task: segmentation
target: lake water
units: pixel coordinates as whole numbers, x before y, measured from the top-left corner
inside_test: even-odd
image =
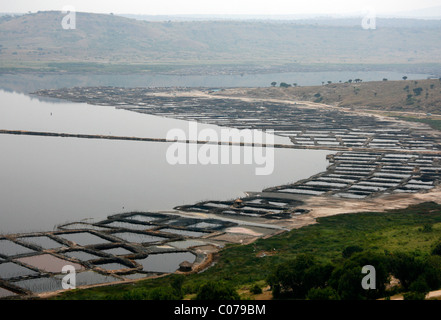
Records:
[[[85,75],[73,74],[58,75],[54,74],[8,74],[0,75],[0,88],[9,91],[14,91],[28,93],[36,91],[40,89],[51,89],[67,87],[84,86],[106,86],[129,87],[168,87],[172,86],[187,87],[267,87],[275,80],[277,83],[284,82],[292,84],[296,83],[301,86],[313,86],[320,85],[324,82],[331,81],[335,83],[340,81],[344,82],[350,79],[362,79],[364,82],[369,81],[382,81],[383,77],[389,80],[401,80],[404,75],[408,76],[408,80],[426,79],[434,75],[426,74],[405,74],[400,72],[386,71],[361,71],[357,72],[343,71],[330,71],[326,72],[299,72],[229,75],[193,75],[187,76],[156,74],[134,74],[126,75],[122,74],[110,75],[99,75],[89,74]]]
[[[328,151],[275,149],[274,170],[271,175],[259,176],[255,174],[256,165],[170,165],[166,160],[166,151],[172,143],[142,142],[6,135],[0,135],[1,154],[0,159],[0,233],[9,233],[39,231],[49,231],[59,224],[84,220],[99,221],[110,215],[123,212],[168,210],[178,205],[189,204],[205,200],[226,200],[243,196],[245,191],[260,191],[267,187],[283,184],[303,179],[326,169]],[[77,133],[164,138],[171,128],[188,128],[188,122],[132,112],[115,108],[37,99],[23,94],[0,91],[0,129]],[[203,128],[220,129],[213,125],[199,125]],[[281,137],[275,142],[286,142],[286,138]]]

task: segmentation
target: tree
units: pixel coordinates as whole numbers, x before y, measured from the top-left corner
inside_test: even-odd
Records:
[[[358,252],[362,252],[364,250],[360,247],[355,245],[353,246],[349,246],[345,248],[342,252],[342,256],[345,258],[350,258],[353,254]]]
[[[291,87],[291,85],[284,82],[281,82],[280,85],[280,87],[285,88]]]
[[[407,80],[409,78],[407,76],[403,76],[402,78],[403,80]]]
[[[195,299],[198,300],[241,300],[238,294],[234,288],[226,283],[210,281],[201,286],[199,290]]]
[[[383,81],[388,81],[388,79],[387,78],[383,78]]]
[[[384,295],[389,278],[388,266],[388,260],[385,255],[377,254],[366,251],[358,253],[354,253],[349,260],[346,261],[335,269],[329,279],[329,285],[336,290],[342,300],[353,300],[376,299]],[[371,264],[375,269],[375,289],[365,290],[361,284],[362,280],[366,275],[361,272],[363,267]]]
[[[277,81],[276,83],[275,81],[271,83],[271,86],[274,87],[277,85]]]
[[[408,300],[425,300],[426,293],[414,292],[408,292],[403,295],[403,299],[407,301]]]
[[[150,291],[148,297],[149,300],[178,300],[182,298],[176,294],[174,290],[170,287],[161,288],[160,286],[160,288],[156,288]]]
[[[311,255],[305,254],[299,254],[295,259],[287,261],[277,266],[272,274],[268,278],[267,280],[272,289],[273,295],[276,299],[282,296],[304,299],[310,289],[315,288],[325,287],[328,280],[334,268],[332,265],[323,265],[318,263]]]
[[[326,288],[313,288],[309,290],[307,296],[306,294],[306,299],[309,300],[340,300],[340,298],[337,293],[333,288],[329,287],[324,287]]]
[[[426,295],[430,290],[430,289],[423,275],[421,275],[413,282],[412,283],[409,288],[410,292],[420,293],[424,298]]]
[[[413,90],[413,91],[416,97],[417,96],[421,95],[421,94],[423,90],[421,87],[419,87],[414,89]]]
[[[413,255],[407,253],[400,252],[393,254],[390,261],[391,265],[391,271],[394,276],[399,279],[401,284],[405,290],[408,290],[412,282],[416,280],[420,274],[422,274],[424,270],[424,266],[419,259],[418,259]]]
[[[436,255],[441,256],[441,242],[438,242],[434,247],[431,252],[432,255]]]
[[[339,268],[333,275],[333,279],[331,280],[334,290],[336,290],[338,294],[342,300],[360,300],[364,299],[363,294],[363,290],[361,286],[361,282],[363,277],[360,266],[354,263],[351,263]]]
[[[262,289],[259,285],[255,284],[251,289],[250,292],[254,294],[260,294],[262,293]]]
[[[182,275],[175,275],[172,281],[171,282],[171,286],[175,293],[175,295],[181,298],[182,298],[183,294],[182,293],[182,287],[184,280],[184,276]]]
[[[425,261],[424,274],[424,278],[427,284],[431,290],[435,290],[440,288],[441,286],[441,257],[437,255],[434,255],[427,257]]]

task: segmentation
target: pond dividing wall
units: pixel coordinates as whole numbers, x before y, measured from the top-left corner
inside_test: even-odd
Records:
[[[0,298],[16,298],[25,295],[33,295],[63,290],[62,279],[66,274],[62,272],[64,266],[69,265],[75,269],[77,287],[107,283],[126,282],[176,272],[183,263],[192,270],[197,270],[207,257],[207,253],[196,248],[211,247],[210,251],[214,251],[228,242],[210,239],[224,233],[226,229],[236,225],[230,221],[185,217],[174,214],[132,212],[110,216],[105,220],[93,224],[83,223],[71,223],[60,226],[56,231],[6,235],[0,238]]]

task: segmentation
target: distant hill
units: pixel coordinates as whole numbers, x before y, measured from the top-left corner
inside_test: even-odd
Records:
[[[435,7],[431,7],[429,8],[410,11],[399,12],[393,15],[396,17],[406,18],[429,19],[441,19],[441,6],[437,6]]]
[[[110,71],[112,66],[125,66],[128,71],[148,70],[156,66],[184,65],[189,66],[212,65],[253,65],[261,67],[275,65],[308,65],[323,66],[331,64],[359,65],[363,64],[398,65],[432,65],[439,70],[441,57],[441,21],[387,19],[377,21],[377,30],[363,30],[358,19],[343,21],[332,20],[285,21],[144,21],[108,14],[76,13],[76,30],[64,30],[61,25],[64,13],[52,11],[14,16],[0,16],[0,69],[6,71],[18,67],[33,69],[44,68],[48,70],[86,70],[100,71],[100,67]]]

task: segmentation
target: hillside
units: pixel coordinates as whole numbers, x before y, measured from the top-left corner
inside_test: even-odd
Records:
[[[360,107],[382,111],[415,112],[432,113],[437,115],[441,114],[441,79],[435,79],[421,80],[415,81],[411,80],[391,81],[357,82],[356,84],[351,78],[351,84],[347,81],[344,83],[332,83],[321,86],[301,87],[290,87],[284,88],[278,87],[239,89],[229,89],[216,93],[216,95],[238,96],[260,98],[264,98],[309,101],[343,107],[360,108]]]
[[[16,17],[6,16],[0,17],[0,66],[3,71],[10,71],[17,67],[50,71],[101,71],[113,67],[115,71],[146,71],[165,66],[237,65],[253,65],[261,68],[274,65],[285,65],[294,69],[303,66],[313,65],[317,68],[333,64],[340,68],[344,64],[363,68],[359,65],[400,66],[401,70],[419,66],[427,68],[433,72],[440,70],[441,52],[441,21],[393,20],[378,20],[376,30],[364,30],[354,21],[347,23],[323,23],[260,21],[142,21],[113,15],[82,13],[76,13],[76,30],[64,30],[60,24],[65,14],[53,11],[28,14]]]

